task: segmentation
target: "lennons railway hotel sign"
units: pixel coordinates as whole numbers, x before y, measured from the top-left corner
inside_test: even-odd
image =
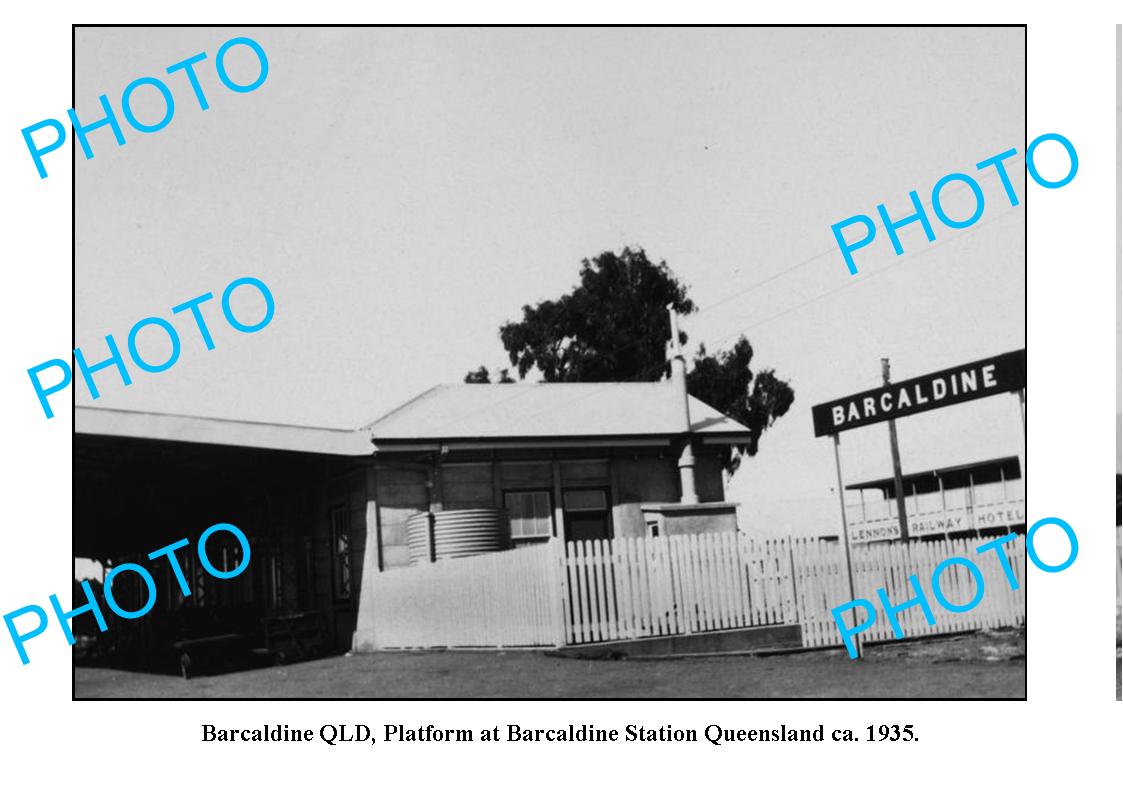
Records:
[[[1026,386],[1026,349],[1021,349],[851,395],[812,407],[815,437],[833,435],[846,430],[1003,393],[1021,390]]]

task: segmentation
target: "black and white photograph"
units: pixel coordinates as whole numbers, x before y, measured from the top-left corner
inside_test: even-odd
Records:
[[[897,699],[1026,699],[1026,185],[1063,182],[1066,138],[1041,136],[1039,168],[1027,174],[1027,129],[1026,26],[587,27],[78,26],[74,28],[74,354],[72,387],[61,390],[62,359],[31,374],[45,416],[73,414],[73,606],[100,601],[72,618],[74,699],[572,700]],[[36,164],[50,174],[65,154],[44,149]]]

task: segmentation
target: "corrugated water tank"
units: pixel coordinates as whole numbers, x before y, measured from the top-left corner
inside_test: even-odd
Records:
[[[480,508],[413,514],[407,520],[407,543],[411,565],[436,559],[458,558],[503,550],[508,547],[509,531],[507,515],[503,509]],[[431,555],[429,535],[430,523],[432,523],[432,542],[435,547],[435,556]]]

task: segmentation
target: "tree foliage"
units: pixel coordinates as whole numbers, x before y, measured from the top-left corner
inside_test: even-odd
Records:
[[[619,255],[609,251],[582,263],[578,287],[556,300],[523,307],[523,320],[502,325],[500,339],[521,379],[535,367],[546,382],[656,381],[665,370],[665,342],[671,336],[666,308],[671,303],[682,316],[695,310],[685,290],[665,263],[652,264],[643,250],[624,249]]]
[[[481,365],[477,369],[470,371],[465,375],[464,382],[471,384],[486,384],[491,383],[489,369],[485,366]],[[509,370],[504,368],[499,371],[499,378],[498,383],[502,384],[515,383],[514,379],[510,377]]]
[[[468,372],[464,379],[464,383],[475,384],[485,384],[490,383],[490,377],[489,372],[486,366],[481,365],[480,367],[473,371]]]
[[[668,374],[667,345],[671,330],[666,306],[671,305],[681,317],[696,311],[685,287],[664,262],[652,263],[642,249],[625,248],[621,253],[607,252],[581,262],[579,283],[569,294],[522,308],[522,320],[505,323],[500,329],[500,339],[521,379],[535,369],[546,382],[655,381]],[[771,369],[752,372],[753,347],[742,335],[730,350],[709,354],[701,346],[688,376],[689,393],[750,429],[750,443],[729,448],[722,453],[722,466],[731,474],[737,470],[743,455],[755,456],[762,434],[789,410],[794,400],[794,390]],[[484,366],[467,374],[465,382],[486,383],[490,377]],[[688,336],[680,332],[680,342],[685,343]]]
[[[751,367],[754,352],[749,340],[742,335],[730,350],[709,355],[702,345],[687,376],[688,392],[692,395],[746,426],[750,432],[750,441],[744,445],[731,446],[722,453],[723,468],[732,475],[739,468],[742,455],[755,456],[758,451],[761,434],[789,410],[794,400],[794,391],[788,383],[776,376],[773,369],[765,369],[754,374]]]

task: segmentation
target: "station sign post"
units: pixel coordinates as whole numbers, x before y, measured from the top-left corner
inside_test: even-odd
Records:
[[[850,598],[854,600],[853,568],[851,561],[851,540],[847,521],[841,463],[839,434],[844,431],[877,423],[892,421],[906,416],[1005,393],[1018,394],[1024,434],[1025,420],[1026,350],[1020,349],[894,383],[888,381],[880,387],[812,406],[812,415],[815,437],[831,436],[833,440],[842,524],[842,535]],[[860,641],[857,654],[861,656]]]

